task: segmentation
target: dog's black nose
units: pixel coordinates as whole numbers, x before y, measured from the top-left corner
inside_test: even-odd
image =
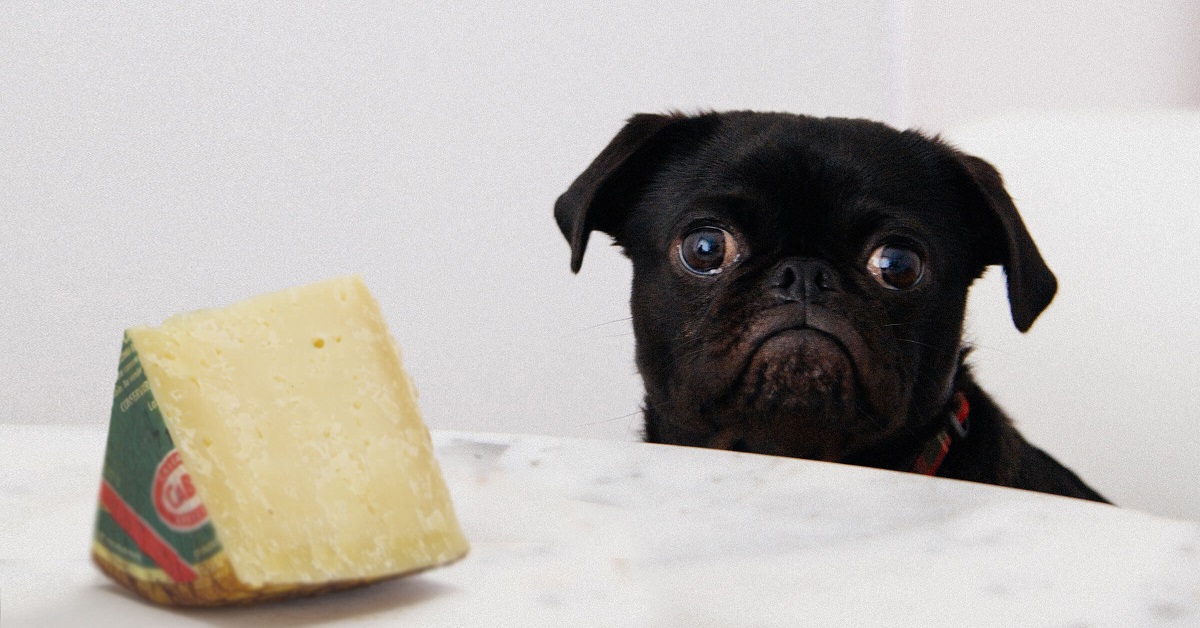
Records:
[[[841,291],[841,283],[834,269],[824,261],[812,258],[789,258],[780,262],[772,271],[769,281],[769,287],[778,298],[785,302],[811,302],[828,292]]]

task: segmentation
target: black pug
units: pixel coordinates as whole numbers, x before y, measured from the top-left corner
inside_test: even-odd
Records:
[[[1107,501],[1054,459],[1023,439],[1006,415],[972,379],[961,340],[968,287],[992,264],[1004,266],[1013,322],[1024,333],[1053,298],[1057,287],[993,166],[937,140],[870,121],[752,112],[636,115],[555,203],[555,219],[571,246],[571,270],[579,270],[591,230],[609,233],[633,262],[632,310],[638,368],[645,382],[645,437],[650,442],[711,447],[871,466],[1020,488],[1099,501]]]

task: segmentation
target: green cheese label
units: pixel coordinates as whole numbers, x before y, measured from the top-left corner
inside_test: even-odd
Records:
[[[137,567],[161,569],[175,581],[186,581],[195,576],[189,568],[219,553],[222,548],[204,507],[193,486],[167,428],[133,343],[126,334],[123,344],[108,436],[95,540],[117,558]]]

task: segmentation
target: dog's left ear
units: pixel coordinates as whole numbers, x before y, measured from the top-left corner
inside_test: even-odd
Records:
[[[1015,327],[1025,333],[1044,309],[1049,305],[1057,290],[1056,278],[1045,263],[1004,186],[1002,178],[992,165],[980,158],[954,151],[955,156],[979,194],[984,213],[984,239],[986,264],[1002,264],[1006,275],[1011,314]]]

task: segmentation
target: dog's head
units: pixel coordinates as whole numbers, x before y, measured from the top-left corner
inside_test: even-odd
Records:
[[[1056,286],[994,168],[935,139],[866,121],[745,112],[635,116],[556,202],[555,216],[572,249],[571,268],[578,271],[591,230],[609,233],[633,262],[632,310],[638,365],[646,385],[647,435],[651,441],[714,446],[824,460],[846,460],[920,426],[946,405],[959,361],[963,318],[968,287],[991,264],[1004,266],[1013,322],[1025,332],[1054,296]]]

